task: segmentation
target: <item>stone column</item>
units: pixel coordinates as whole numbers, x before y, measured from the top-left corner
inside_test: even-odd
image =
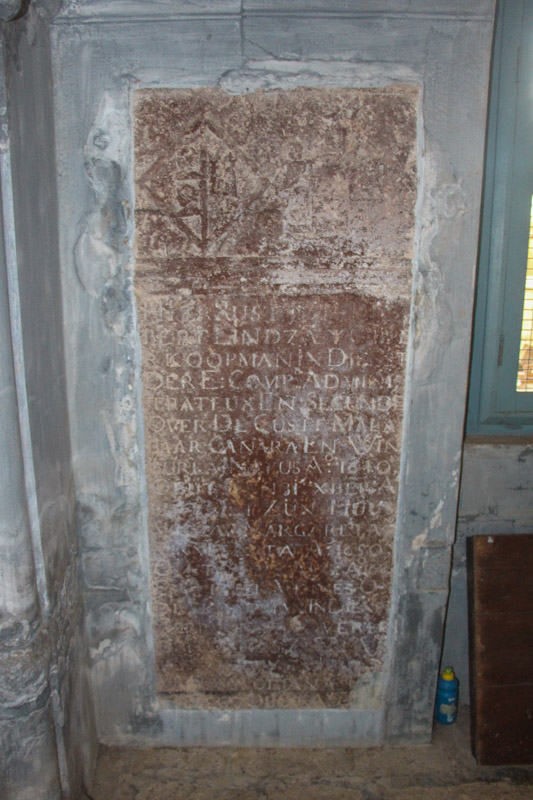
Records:
[[[5,125],[1,125],[0,159],[0,342],[0,506],[2,513],[0,520],[0,783],[3,797],[13,800],[57,800],[61,795],[49,686],[50,653],[48,633],[41,614],[32,540],[31,511],[28,504],[29,467],[24,431],[24,414],[21,410],[21,394],[24,367],[18,322],[18,301],[9,145]],[[5,112],[4,74],[2,69],[0,84],[0,105]],[[11,3],[1,3],[0,16],[4,10]]]

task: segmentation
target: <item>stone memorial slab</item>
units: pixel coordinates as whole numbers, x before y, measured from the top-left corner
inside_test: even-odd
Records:
[[[416,180],[417,89],[403,86],[379,89],[301,89],[234,96],[215,89],[137,91],[134,110],[136,205],[135,287],[142,352],[142,371],[154,627],[159,691],[174,696],[182,707],[346,707],[359,677],[381,670],[389,610],[402,420]]]

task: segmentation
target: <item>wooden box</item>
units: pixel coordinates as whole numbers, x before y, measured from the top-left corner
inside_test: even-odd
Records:
[[[470,648],[471,723],[473,752],[479,764],[533,764],[533,534],[474,536],[467,542]]]

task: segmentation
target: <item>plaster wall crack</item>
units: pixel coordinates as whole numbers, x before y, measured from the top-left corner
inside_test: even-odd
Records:
[[[301,61],[301,57],[296,54],[289,56],[281,56],[270,51],[260,44],[249,37],[244,35],[243,41],[246,41],[250,44],[256,47],[264,53],[271,58],[276,61]],[[244,50],[243,53],[244,56]]]

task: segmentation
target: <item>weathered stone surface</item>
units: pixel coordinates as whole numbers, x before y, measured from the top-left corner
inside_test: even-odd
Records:
[[[147,478],[149,494],[153,600],[159,691],[177,694],[182,706],[343,706],[359,675],[381,670],[389,601],[400,442],[414,199],[417,89],[398,87],[378,90],[302,90],[230,96],[215,90],[147,90],[137,93],[135,109],[136,215],[136,290],[142,348]]]
[[[8,20],[13,18],[19,11],[21,4],[20,0],[0,0],[0,19],[4,20]]]

